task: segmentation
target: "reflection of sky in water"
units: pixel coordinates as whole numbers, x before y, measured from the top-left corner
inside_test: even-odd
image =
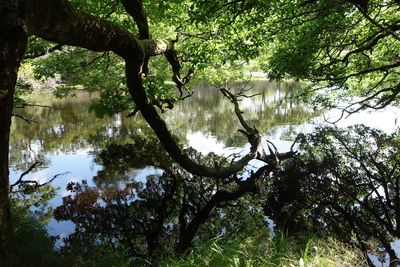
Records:
[[[389,267],[389,262],[390,260],[388,255],[384,255],[384,257],[383,258],[377,257],[379,256],[369,254],[369,257],[375,266],[380,267]],[[391,243],[392,247],[399,256],[400,248],[400,240],[398,240]]]
[[[384,131],[391,132],[395,130],[396,128],[400,126],[400,121],[397,121],[400,116],[400,108],[389,107],[383,110],[371,111],[365,111],[354,114],[338,122],[337,125],[341,127],[350,126],[356,124],[364,124],[371,127],[377,128]],[[330,120],[334,120],[340,117],[340,111],[335,110],[328,113],[327,117],[328,121]]]
[[[342,119],[335,124],[339,127],[346,127],[358,124],[363,124],[367,126],[379,129],[390,133],[399,128],[400,124],[400,108],[391,107],[383,110],[375,111],[362,111]],[[287,125],[275,127],[274,131],[272,131],[263,135],[262,144],[266,148],[267,140],[271,142],[277,147],[279,152],[289,151],[293,142],[285,140],[281,138],[288,129],[289,128],[295,133],[311,133],[314,128],[318,125],[332,125],[328,122],[337,120],[341,115],[341,110],[333,110],[328,112],[323,116],[316,118],[309,122],[299,125]],[[188,133],[186,137],[190,146],[203,153],[213,152],[220,155],[232,153],[232,148],[227,148],[223,143],[218,141],[214,136],[200,132],[193,133]],[[375,265],[376,266],[389,267],[389,259],[387,254],[382,263],[378,256],[373,255],[369,255],[370,258]],[[253,160],[249,162],[248,169],[254,170],[263,165],[260,161]],[[399,254],[400,250],[400,239],[392,243],[395,251]],[[242,150],[241,154],[247,153],[249,149],[249,144],[243,148],[238,150]],[[273,227],[273,221],[268,220],[269,226]],[[237,148],[235,152],[239,153]]]
[[[188,132],[186,136],[188,142],[188,146],[192,147],[198,151],[204,154],[208,153],[213,152],[217,154],[223,154],[226,148],[223,142],[217,140],[217,138],[209,134],[206,134],[202,132],[198,131],[193,133],[192,132]]]
[[[395,108],[391,107],[383,110],[371,112],[366,110],[342,119],[335,124],[339,127],[345,127],[360,124],[364,124],[390,133],[400,126],[400,122],[397,121],[400,116],[400,108]],[[264,135],[264,139],[267,139],[277,147],[279,152],[284,152],[289,150],[293,142],[288,140],[283,136],[289,129],[294,133],[311,133],[314,128],[319,125],[331,125],[330,121],[333,121],[339,117],[341,113],[340,110],[334,110],[328,112],[323,116],[316,118],[309,122],[298,125],[290,125],[276,126]],[[232,148],[225,147],[224,143],[218,140],[215,136],[199,131],[195,132],[188,132],[186,136],[188,141],[188,145],[203,153],[213,152],[220,155],[231,152]],[[292,135],[289,139],[293,140],[296,135]],[[265,147],[266,144],[263,142]]]
[[[70,182],[78,182],[86,178],[90,186],[93,184],[90,178],[97,174],[97,171],[100,170],[101,166],[94,164],[92,156],[88,154],[89,149],[82,149],[84,150],[79,150],[74,153],[64,153],[66,152],[50,153],[46,154],[46,158],[49,158],[50,165],[45,169],[34,172],[28,177],[30,179],[42,182],[46,182],[47,180],[60,173],[67,173],[57,178],[53,181],[53,186],[59,189],[59,194],[53,199],[49,203],[51,206],[56,207],[62,204],[62,197],[69,195],[71,193],[66,191],[66,185]],[[64,237],[73,232],[74,228],[74,224],[70,221],[64,221],[58,222],[53,219],[49,222],[48,229],[49,235]],[[12,172],[10,174],[10,179],[11,183],[17,179],[20,173]],[[58,247],[61,243],[57,242],[56,247]]]
[[[92,155],[88,153],[92,150],[90,149],[83,149],[71,153],[59,152],[46,154],[46,158],[49,158],[50,165],[45,169],[40,170],[30,174],[29,179],[43,183],[60,173],[65,173],[53,181],[53,186],[59,189],[59,194],[48,203],[54,208],[62,204],[62,198],[71,194],[66,188],[67,184],[71,182],[80,182],[83,180],[87,180],[89,186],[94,186],[93,180],[91,178],[95,176],[100,169],[101,171],[101,166],[95,163]],[[70,221],[62,221],[58,222],[53,218],[48,225],[48,231],[50,235],[64,237],[68,236],[74,229],[74,224]],[[151,167],[146,167],[142,169],[132,171],[131,175],[134,176],[136,181],[141,182],[146,182],[146,177],[150,175],[162,175],[162,170]],[[10,182],[12,183],[16,181],[20,174],[19,172],[10,172]],[[63,244],[61,241],[57,241],[56,248]]]

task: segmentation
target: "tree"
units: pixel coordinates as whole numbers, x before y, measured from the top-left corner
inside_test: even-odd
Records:
[[[0,14],[2,14],[0,21],[0,49],[1,53],[0,58],[0,113],[2,117],[0,125],[0,245],[3,245],[2,239],[9,239],[12,232],[10,208],[9,203],[8,192],[9,188],[8,173],[9,132],[11,123],[11,117],[13,105],[13,98],[18,69],[20,63],[27,43],[27,35],[23,27],[23,23],[19,18],[19,9],[17,1],[2,1],[0,4]]]
[[[10,232],[8,210],[8,168],[7,163],[9,126],[17,67],[25,49],[27,35],[35,36],[59,45],[46,50],[55,50],[65,46],[74,46],[97,52],[112,52],[120,58],[124,64],[126,81],[125,90],[133,100],[134,105],[120,105],[115,109],[132,108],[132,115],[139,111],[154,131],[167,151],[183,168],[196,175],[217,178],[227,178],[242,170],[251,159],[258,159],[269,165],[275,165],[279,156],[275,150],[267,156],[260,144],[260,133],[246,122],[240,112],[237,100],[240,95],[234,95],[223,87],[221,91],[235,106],[236,115],[251,146],[249,153],[230,165],[220,169],[204,166],[193,161],[180,148],[157,111],[172,108],[174,100],[183,99],[192,93],[186,86],[195,71],[211,66],[218,68],[237,65],[242,60],[249,60],[258,56],[266,49],[269,60],[268,69],[274,77],[281,78],[287,73],[297,77],[319,81],[332,92],[338,92],[337,88],[346,88],[352,86],[352,91],[365,96],[361,106],[378,108],[397,100],[398,91],[398,24],[398,1],[313,1],[296,1],[289,3],[278,1],[201,1],[195,3],[178,1],[144,3],[140,0],[115,2],[99,1],[27,0],[23,1],[3,0],[0,5],[3,16],[1,23],[1,50],[7,52],[2,54],[1,88],[2,92],[0,113],[6,123],[1,125],[0,150],[2,154],[1,164],[0,219],[0,232],[4,235]],[[170,67],[174,82],[179,92],[177,96],[170,99],[171,91],[165,89],[164,79],[151,78],[152,58],[163,54]],[[158,26],[153,28],[154,32],[163,38],[152,38],[151,24]],[[357,88],[351,84],[362,82],[365,88]],[[111,98],[120,97],[125,95],[112,92]],[[130,32],[136,25],[137,35]],[[149,21],[148,16],[155,19]]]
[[[377,130],[362,126],[355,126],[348,129],[339,129],[330,127],[318,129],[315,133],[308,135],[301,135],[300,140],[301,156],[285,162],[282,170],[277,173],[271,180],[265,208],[266,214],[273,218],[280,230],[292,232],[310,232],[329,233],[335,235],[345,242],[350,242],[353,237],[348,232],[354,233],[357,244],[366,254],[374,248],[370,246],[371,241],[377,242],[384,251],[389,254],[391,266],[397,266],[399,261],[391,243],[394,239],[399,238],[400,190],[399,183],[400,179],[399,164],[400,151],[398,133],[389,135]]]
[[[143,6],[140,1],[133,3],[127,1],[123,2],[125,8],[139,26],[140,31],[139,38],[128,31],[104,20],[80,11],[67,1],[27,1],[23,2],[11,1],[4,1],[2,14],[10,14],[2,24],[4,28],[2,42],[3,57],[4,67],[2,78],[2,90],[4,105],[0,106],[7,109],[2,113],[6,121],[4,125],[1,143],[2,153],[2,168],[1,205],[2,233],[5,237],[10,232],[8,196],[8,141],[13,95],[15,84],[17,67],[21,59],[26,43],[26,33],[24,29],[27,29],[29,34],[35,35],[47,40],[66,45],[80,46],[95,51],[112,51],[124,59],[126,64],[127,85],[137,107],[148,122],[156,131],[163,144],[175,159],[187,168],[196,173],[214,176],[226,176],[235,171],[241,169],[255,154],[255,146],[251,153],[231,169],[216,171],[191,162],[182,152],[168,131],[166,126],[149,100],[144,88],[142,78],[143,69],[147,73],[147,64],[149,57],[165,53],[168,59],[174,67],[174,76],[180,88],[183,84],[179,72],[180,66],[177,61],[176,54],[171,41],[147,39],[150,35]],[[16,51],[17,54],[7,53],[9,51]],[[21,34],[12,35],[16,31]],[[15,49],[9,46],[16,45]]]
[[[273,20],[272,32],[281,30],[269,47],[273,51],[266,61],[266,67],[273,70],[272,76],[279,78],[289,75],[308,80],[313,83],[304,94],[308,95],[314,95],[313,100],[320,103],[329,108],[336,106],[346,104],[343,108],[343,115],[347,115],[367,108],[380,109],[394,103],[398,103],[400,90],[399,73],[400,62],[397,53],[400,45],[399,3],[398,1],[304,1],[300,8],[296,8],[296,4],[288,4],[289,12],[279,12]]]

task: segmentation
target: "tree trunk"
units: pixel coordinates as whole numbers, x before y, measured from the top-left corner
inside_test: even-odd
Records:
[[[0,179],[0,242],[9,240],[12,235],[12,229],[10,211],[10,204],[8,195],[9,191],[9,168],[8,163],[9,139],[13,102],[13,98],[19,65],[26,47],[27,39],[27,35],[24,29],[18,13],[17,1],[7,0],[2,0],[0,3],[0,90]]]

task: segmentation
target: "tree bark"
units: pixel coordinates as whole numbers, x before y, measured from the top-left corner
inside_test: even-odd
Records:
[[[1,116],[0,125],[0,241],[7,242],[12,236],[12,228],[10,211],[9,192],[9,169],[8,165],[9,139],[12,113],[13,103],[13,96],[19,67],[27,42],[27,35],[24,29],[23,24],[19,16],[19,11],[17,1],[7,0],[9,1],[0,1],[0,92],[0,112]]]

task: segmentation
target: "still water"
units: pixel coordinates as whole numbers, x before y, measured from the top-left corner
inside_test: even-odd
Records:
[[[39,161],[44,162],[44,166],[29,174],[27,179],[46,182],[55,175],[62,173],[60,177],[54,180],[53,185],[59,188],[58,194],[50,203],[54,208],[62,204],[62,197],[70,195],[65,186],[70,182],[87,181],[89,185],[95,185],[93,179],[102,168],[95,160],[94,152],[100,150],[112,139],[124,138],[136,133],[145,131],[149,128],[139,114],[132,118],[127,118],[125,114],[119,114],[101,119],[89,112],[90,100],[95,97],[79,91],[77,97],[60,101],[43,96],[44,102],[36,101],[37,104],[52,104],[53,108],[44,108],[32,107],[16,112],[35,121],[29,124],[18,118],[13,119],[10,144],[11,183],[34,162]],[[203,153],[229,154],[233,151],[246,151],[246,138],[236,130],[241,129],[230,102],[213,87],[201,86],[193,96],[176,106],[173,110],[165,112],[163,116],[172,131],[185,146],[190,146]],[[251,94],[259,94],[251,98],[246,98],[239,102],[245,118],[263,133],[263,138],[273,142],[281,153],[289,149],[296,135],[301,132],[310,132],[318,124],[324,123],[339,116],[338,111],[333,111],[325,114],[301,103],[298,99],[292,99],[301,84],[292,82],[282,83],[259,81],[254,83]],[[363,123],[389,131],[395,128],[400,114],[399,109],[389,109],[381,112],[357,114],[339,122],[341,126]],[[67,221],[59,222],[52,220],[49,225],[49,234],[63,237],[74,231],[73,223]],[[145,181],[147,176],[161,171],[149,166],[141,169],[131,170],[130,175],[139,181]]]

